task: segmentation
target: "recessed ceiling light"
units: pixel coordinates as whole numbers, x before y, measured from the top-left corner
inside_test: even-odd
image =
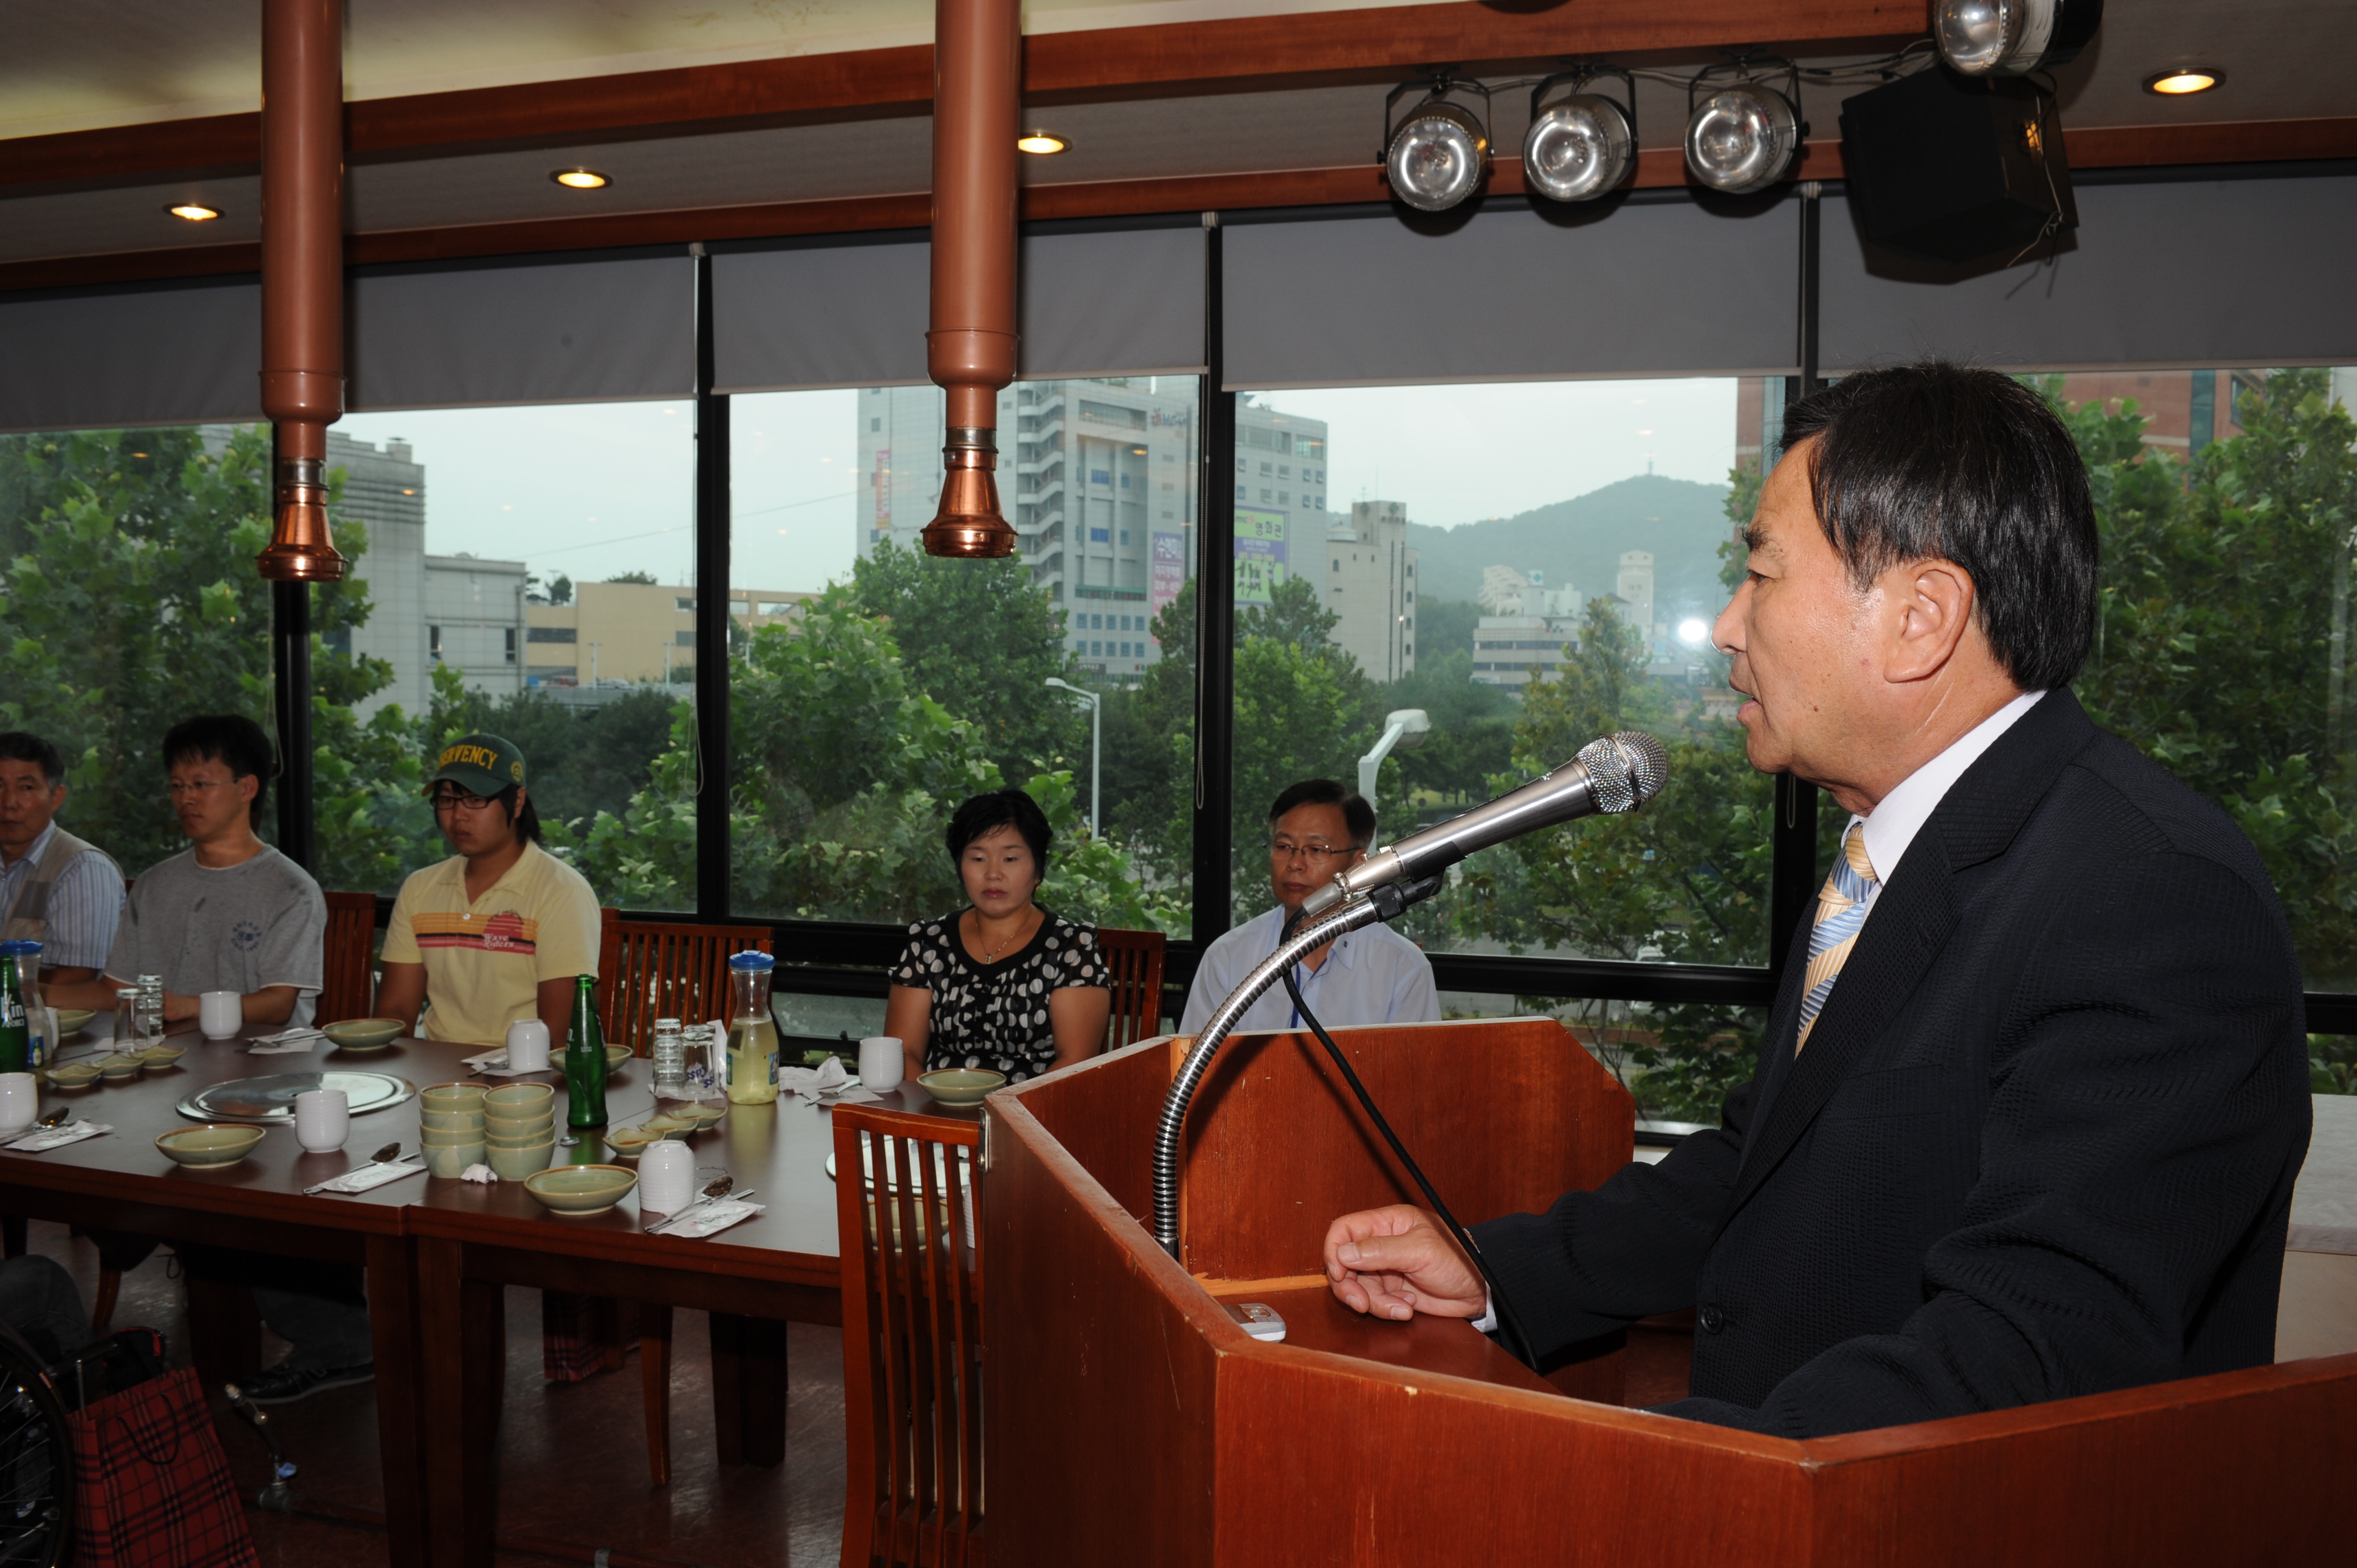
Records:
[[[2146,91],[2156,94],[2174,96],[2196,94],[2212,90],[2222,81],[2223,71],[2209,67],[2180,67],[2158,73],[2146,79],[2143,84]]]
[[[603,173],[581,167],[553,170],[550,178],[559,185],[576,189],[596,189],[608,186],[611,182],[610,177]]]
[[[1070,147],[1069,138],[1045,130],[1035,129],[1018,137],[1017,145],[1019,152],[1039,156],[1049,156],[1061,153]]]
[[[184,202],[168,206],[166,209],[169,214],[188,221],[203,221],[214,220],[221,216],[218,209],[195,202]]]

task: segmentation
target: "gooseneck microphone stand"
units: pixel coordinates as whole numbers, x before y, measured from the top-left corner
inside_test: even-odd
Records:
[[[1301,910],[1292,915],[1276,951],[1260,962],[1208,1019],[1168,1092],[1158,1122],[1153,1161],[1155,1240],[1176,1261],[1181,1253],[1177,1224],[1178,1152],[1187,1110],[1211,1061],[1243,1015],[1273,986],[1282,982],[1300,1016],[1328,1053],[1360,1103],[1448,1232],[1484,1280],[1510,1353],[1535,1370],[1537,1359],[1501,1285],[1469,1232],[1458,1221],[1386,1121],[1343,1054],[1303,999],[1293,969],[1302,958],[1341,935],[1392,918],[1442,888],[1444,874],[1382,886],[1304,926]]]

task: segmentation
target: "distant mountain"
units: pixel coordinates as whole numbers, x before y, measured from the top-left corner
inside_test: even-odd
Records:
[[[1410,522],[1408,542],[1418,550],[1419,595],[1451,600],[1477,600],[1484,567],[1495,564],[1544,572],[1548,588],[1573,584],[1583,600],[1613,591],[1622,551],[1643,549],[1654,553],[1657,617],[1672,623],[1689,615],[1712,616],[1726,599],[1717,550],[1731,530],[1724,510],[1727,487],[1647,475],[1623,479],[1587,494],[1512,516],[1444,528]]]

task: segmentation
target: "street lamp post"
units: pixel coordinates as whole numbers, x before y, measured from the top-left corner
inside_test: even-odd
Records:
[[[1394,710],[1386,716],[1384,730],[1372,749],[1359,761],[1359,792],[1372,807],[1376,796],[1380,765],[1394,749],[1412,749],[1420,744],[1431,726],[1425,710]]]
[[[1086,702],[1090,706],[1092,717],[1092,748],[1090,825],[1092,837],[1100,837],[1101,725],[1101,694],[1073,685],[1060,678],[1051,677],[1045,682],[1048,687],[1064,691]]]

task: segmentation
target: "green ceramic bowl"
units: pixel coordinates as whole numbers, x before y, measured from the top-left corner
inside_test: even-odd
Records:
[[[521,1148],[553,1140],[554,1133],[554,1124],[544,1124],[535,1129],[514,1133],[507,1133],[495,1129],[490,1129],[479,1135],[487,1145],[493,1147]]]
[[[609,1044],[605,1047],[608,1075],[619,1070],[633,1058],[634,1054],[630,1047],[625,1045]]]
[[[449,1112],[428,1109],[421,1112],[422,1126],[427,1130],[448,1131],[482,1131],[486,1124],[486,1118],[480,1109]]]
[[[554,1124],[553,1108],[528,1114],[511,1117],[487,1113],[483,1120],[483,1129],[491,1133],[512,1137],[544,1130]]]
[[[673,1102],[662,1114],[672,1119],[690,1122],[698,1131],[711,1128],[727,1114],[727,1105],[723,1102],[697,1101]]]
[[[333,1044],[347,1051],[371,1051],[385,1048],[400,1037],[404,1026],[401,1020],[386,1018],[368,1018],[338,1022],[321,1026],[321,1033]]]
[[[447,1113],[465,1111],[482,1112],[486,1090],[480,1084],[452,1082],[432,1086],[421,1091],[419,1098],[424,1111]]]
[[[255,1126],[207,1124],[179,1129],[161,1135],[156,1141],[156,1148],[178,1164],[194,1168],[223,1166],[241,1162],[264,1136],[264,1129]]]
[[[935,1101],[945,1104],[970,1105],[980,1103],[985,1096],[1006,1083],[1006,1076],[997,1072],[982,1069],[941,1069],[920,1075],[917,1080]]]
[[[484,1142],[488,1133],[480,1127],[444,1129],[421,1128],[420,1144],[426,1148],[462,1146]]]
[[[173,1066],[186,1054],[187,1047],[159,1045],[148,1047],[139,1053],[141,1061],[148,1069],[160,1069]]]
[[[493,1172],[503,1180],[519,1181],[547,1169],[554,1146],[553,1138],[525,1148],[509,1148],[493,1145],[487,1148],[486,1159]]]
[[[478,1141],[468,1144],[445,1146],[427,1144],[424,1146],[425,1164],[429,1176],[444,1179],[456,1179],[469,1166],[485,1163],[487,1152],[484,1143]]]
[[[115,1053],[98,1058],[102,1076],[109,1082],[125,1081],[135,1075],[144,1064],[141,1056],[135,1054]]]
[[[62,1035],[71,1035],[85,1027],[95,1015],[91,1010],[73,1008],[54,1009],[59,1029]]]
[[[606,1212],[636,1186],[637,1176],[624,1167],[609,1165],[560,1165],[525,1177],[526,1190],[538,1201],[556,1213],[570,1216],[585,1216]]]
[[[100,1079],[102,1069],[96,1059],[83,1059],[50,1067],[44,1069],[50,1083],[55,1087],[62,1089],[77,1089],[90,1086]]]
[[[605,1141],[609,1150],[618,1155],[636,1155],[654,1142],[662,1141],[667,1130],[662,1126],[637,1125],[609,1129],[605,1135]]]
[[[545,1083],[510,1083],[489,1090],[484,1093],[482,1104],[487,1116],[504,1116],[511,1118],[545,1110],[554,1103],[554,1089]]]

